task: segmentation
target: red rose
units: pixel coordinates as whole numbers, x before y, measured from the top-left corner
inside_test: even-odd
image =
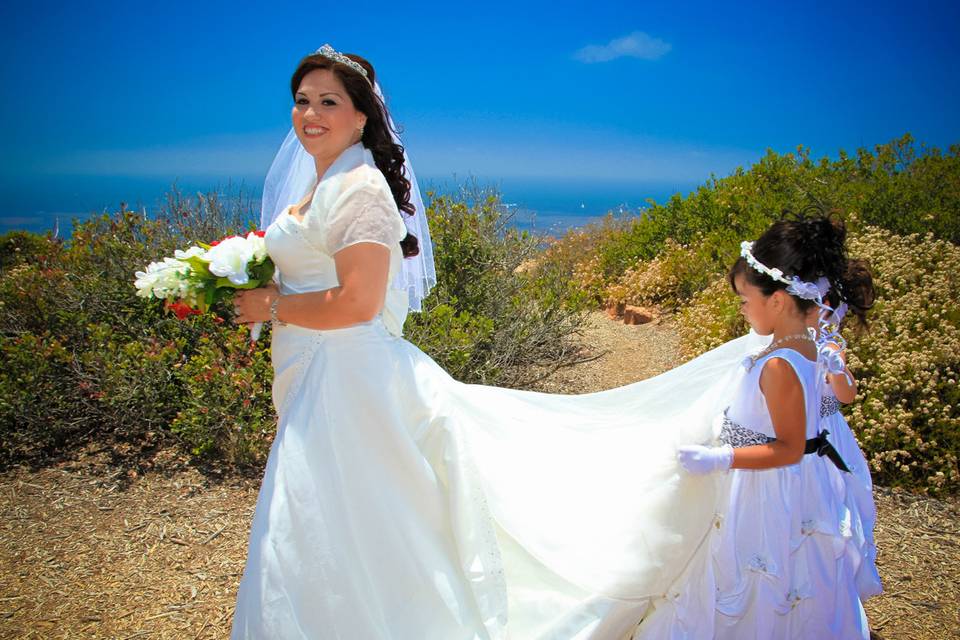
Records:
[[[228,239],[239,237],[240,236],[232,235],[226,237],[219,240],[216,240],[209,243],[209,246],[212,247],[216,246],[222,242]]]
[[[190,315],[194,315],[202,313],[197,309],[193,308],[182,302],[178,301],[173,303],[167,302],[166,304],[166,308],[174,312],[178,319],[182,320]]]

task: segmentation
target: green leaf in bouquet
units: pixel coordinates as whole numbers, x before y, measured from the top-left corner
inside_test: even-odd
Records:
[[[194,256],[184,260],[190,267],[194,274],[198,277],[205,279],[214,277],[209,268],[209,263],[198,256]]]
[[[273,262],[270,258],[266,258],[263,262],[252,266],[249,270],[249,274],[252,280],[258,281],[261,285],[269,282],[272,280],[275,270],[275,266]]]
[[[213,286],[207,283],[204,288],[203,304],[202,305],[201,311],[206,311],[216,300],[217,293],[217,289]]]
[[[244,284],[236,284],[230,281],[228,277],[218,277],[214,283],[214,286],[218,289],[224,288],[229,289],[253,289],[259,287],[260,283],[257,281],[252,279]]]

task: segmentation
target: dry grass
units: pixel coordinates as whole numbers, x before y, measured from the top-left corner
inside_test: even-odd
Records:
[[[878,549],[878,566],[884,587],[884,593],[866,602],[865,606],[872,629],[884,640],[941,640],[960,637],[960,500],[943,501],[879,487],[874,492],[878,510],[878,522],[875,532]]]
[[[139,475],[135,471],[111,470],[102,454],[88,452],[78,460],[38,471],[20,469],[5,473],[0,483],[0,638],[136,638],[175,639],[227,638],[236,591],[244,564],[247,538],[258,484],[255,479],[235,478],[221,481],[177,460],[174,453],[160,464],[162,470]]]
[[[116,452],[90,449],[75,459],[39,470],[13,469],[0,475],[0,638],[212,639],[228,637],[234,601],[244,563],[248,533],[260,478],[227,473],[194,465],[168,447],[151,460],[151,469],[118,468],[110,461]],[[882,640],[943,640],[960,637],[960,502],[925,498],[881,488],[876,491],[879,520],[876,532],[880,571],[887,592],[866,603],[870,622]],[[580,366],[579,373],[566,370],[544,384],[554,390],[592,390],[631,382],[664,370],[676,361],[677,344],[669,323],[631,327],[611,322],[596,314],[586,331],[589,344],[608,355]]]

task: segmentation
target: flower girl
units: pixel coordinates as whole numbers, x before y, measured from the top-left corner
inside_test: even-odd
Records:
[[[845,226],[820,214],[776,222],[755,243],[743,242],[741,256],[730,270],[729,281],[741,300],[740,311],[757,334],[772,336],[769,346],[744,361],[745,372],[727,408],[717,422],[718,446],[687,445],[679,448],[679,463],[692,475],[730,472],[730,493],[710,540],[711,552],[705,561],[690,568],[636,630],[634,638],[870,638],[862,601],[880,592],[872,533],[875,516],[869,472],[853,434],[838,410],[840,402],[852,402],[857,389],[843,357],[845,343],[839,333],[839,323],[848,311],[863,321],[873,301],[872,277],[863,263],[845,257]]]

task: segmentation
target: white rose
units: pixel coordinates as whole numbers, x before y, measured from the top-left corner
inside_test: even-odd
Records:
[[[206,250],[198,246],[191,246],[186,251],[176,250],[174,254],[175,258],[181,260],[186,260],[192,257],[198,257],[203,258]]]
[[[248,283],[247,264],[254,258],[254,247],[246,238],[238,237],[232,237],[221,242],[208,251],[204,259],[210,262],[209,268],[211,273],[221,277],[227,277],[233,284],[240,285]]]
[[[163,267],[163,263],[152,262],[147,266],[146,271],[139,271],[135,272],[136,279],[134,284],[137,289],[137,296],[147,298],[154,297],[154,289],[156,285],[158,267]]]
[[[162,262],[153,262],[148,265],[146,272],[141,271],[135,272],[136,278],[135,285],[138,289],[137,295],[141,297],[165,298],[176,295],[180,295],[185,285],[185,277],[189,272],[189,265],[181,261],[170,258],[164,258]]]
[[[247,242],[252,246],[254,261],[257,262],[262,262],[267,256],[267,250],[264,238],[251,231],[246,238]]]

